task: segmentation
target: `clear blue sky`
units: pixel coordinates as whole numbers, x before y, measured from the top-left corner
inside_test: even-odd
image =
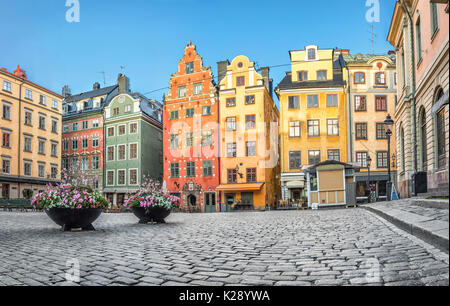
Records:
[[[371,24],[366,21],[366,0],[317,0],[313,1],[297,0],[131,0],[80,0],[80,23],[67,23],[65,17],[67,9],[65,5],[66,0],[0,0],[0,27],[2,34],[0,53],[0,67],[13,71],[18,63],[27,72],[29,79],[59,93],[64,85],[68,84],[74,93],[89,91],[96,80],[103,85],[103,76],[99,72],[106,71],[106,85],[115,84],[121,66],[125,66],[125,74],[130,77],[132,90],[144,93],[168,86],[170,74],[176,72],[178,62],[188,41],[192,40],[207,66],[212,66],[213,72],[217,75],[216,61],[231,59],[240,54],[246,55],[260,66],[271,66],[289,63],[289,50],[303,49],[305,45],[316,44],[321,48],[349,48],[351,53],[371,53],[370,30]],[[380,23],[374,23],[376,38],[375,53],[385,54],[393,48],[386,40],[395,0],[380,0]],[[276,86],[290,68],[286,66],[270,70]],[[146,95],[160,101],[165,90]]]

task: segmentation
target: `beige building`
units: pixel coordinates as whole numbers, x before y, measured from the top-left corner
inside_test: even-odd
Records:
[[[0,198],[8,198],[12,199],[23,198],[29,198],[35,193],[45,189],[46,185],[60,180],[62,116],[61,96],[47,89],[28,80],[25,72],[19,67],[12,74],[4,68],[0,69],[0,132],[1,136],[0,151],[0,185],[1,191]]]
[[[395,55],[343,54],[346,65],[344,72],[347,78],[347,93],[350,121],[349,129],[351,136],[350,149],[350,161],[357,163],[362,169],[355,175],[357,197],[367,197],[369,193],[369,169],[368,160],[370,156],[370,184],[376,187],[376,198],[383,200],[387,197],[388,168],[389,162],[391,167],[391,176],[390,181],[396,183],[396,159],[395,130],[390,139],[390,157],[388,157],[388,147],[386,131],[384,122],[389,114],[395,121],[397,86],[395,59]]]

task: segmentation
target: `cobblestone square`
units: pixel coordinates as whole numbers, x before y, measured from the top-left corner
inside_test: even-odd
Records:
[[[0,285],[122,285],[164,286],[191,285],[195,286],[256,285],[300,286],[317,285],[449,285],[448,255],[415,237],[400,230],[381,218],[363,209],[339,209],[315,211],[285,211],[208,214],[173,214],[167,218],[167,224],[155,225],[139,225],[136,217],[131,214],[103,214],[95,224],[96,232],[62,232],[44,213],[0,212]],[[80,282],[76,284],[66,281],[66,275],[73,260],[79,261]]]

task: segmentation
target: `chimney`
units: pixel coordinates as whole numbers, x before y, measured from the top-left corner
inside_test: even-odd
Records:
[[[118,83],[117,83],[119,87],[118,92],[119,90],[119,94],[128,93],[130,92],[130,82],[128,77],[127,77],[123,74],[119,74],[118,77]]]
[[[217,62],[218,72],[218,83],[219,85],[223,78],[225,78],[227,72],[227,68],[229,65],[230,64],[228,60],[223,61]]]
[[[67,85],[65,85],[62,90],[62,96],[65,98],[69,97],[70,95],[71,97],[71,91],[69,86]]]
[[[27,79],[27,75],[26,75],[25,71],[20,68],[20,65],[18,65],[16,70],[14,71],[14,75],[17,77],[24,79]]]
[[[266,87],[271,97],[272,97],[273,93],[273,79],[271,79],[269,78],[269,74],[270,68],[268,67],[261,67],[260,71],[263,78],[264,84]]]
[[[97,82],[93,84],[93,90],[98,90],[102,87],[100,87],[100,83]]]
[[[342,49],[340,50],[341,54],[345,55],[349,55],[350,50],[348,49]]]

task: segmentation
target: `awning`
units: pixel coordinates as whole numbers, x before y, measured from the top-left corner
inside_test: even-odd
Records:
[[[436,114],[437,112],[441,110],[441,109],[444,105],[449,104],[449,91],[448,91],[432,106],[431,110],[431,114],[432,116]]]
[[[304,181],[289,181],[286,183],[286,187],[289,188],[304,188]]]
[[[250,183],[248,184],[225,184],[219,185],[216,189],[216,190],[223,191],[257,191],[261,190],[261,189],[264,184],[264,183]]]

